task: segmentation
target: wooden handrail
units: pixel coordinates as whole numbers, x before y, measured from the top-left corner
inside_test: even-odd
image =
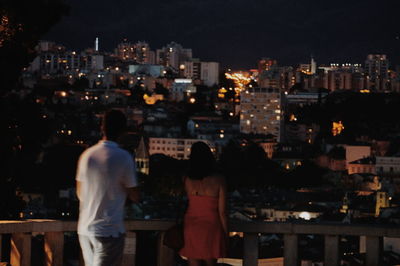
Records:
[[[233,232],[256,233],[279,234],[306,234],[329,235],[373,236],[400,238],[400,227],[396,226],[372,224],[370,225],[332,223],[308,223],[286,222],[231,221],[228,228]],[[39,232],[61,232],[76,231],[77,225],[77,221],[68,221],[44,219],[32,219],[28,220],[20,220],[14,221],[8,220],[4,221],[0,221],[0,234]],[[174,221],[168,220],[126,220],[125,225],[127,230],[140,231],[164,231],[174,224]]]
[[[231,221],[229,225],[230,232],[244,232],[244,266],[256,266],[258,262],[258,245],[260,233],[284,235],[284,266],[298,266],[298,235],[303,234],[325,235],[325,265],[334,266],[339,264],[339,236],[344,235],[366,237],[366,266],[379,265],[380,261],[381,244],[383,237],[400,238],[400,228],[396,226],[380,225],[366,225],[331,223],[311,223],[291,222]],[[45,264],[55,266],[62,265],[63,259],[63,233],[76,231],[78,222],[44,219],[31,219],[33,220],[0,221],[0,234],[12,234],[11,243],[12,247],[11,260],[12,265],[18,265],[29,266],[30,260],[30,242],[31,234],[35,232],[45,233]],[[175,221],[167,220],[126,220],[125,224],[128,234],[129,241],[136,241],[134,231],[164,231],[173,225]],[[158,265],[168,266],[173,265],[174,252],[162,244],[163,234],[160,234],[158,249]],[[127,256],[128,265],[134,261],[135,253],[131,252]]]

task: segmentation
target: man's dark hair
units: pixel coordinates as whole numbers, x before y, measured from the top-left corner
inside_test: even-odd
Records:
[[[105,113],[103,119],[102,125],[102,129],[103,133],[107,139],[112,140],[117,140],[117,139],[126,129],[127,125],[127,121],[126,117],[121,111],[112,109],[106,112]]]

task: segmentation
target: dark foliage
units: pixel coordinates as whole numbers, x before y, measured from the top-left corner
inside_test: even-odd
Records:
[[[62,0],[49,1],[45,0],[32,1],[24,0],[2,0],[0,7],[1,26],[0,35],[0,71],[1,75],[0,82],[0,133],[1,137],[0,144],[0,185],[0,209],[1,215],[5,217],[17,217],[18,212],[22,208],[20,199],[15,196],[15,189],[22,176],[27,180],[35,178],[34,161],[43,141],[49,136],[45,120],[41,119],[40,108],[34,103],[34,98],[29,96],[22,100],[16,95],[9,92],[13,89],[19,89],[18,82],[21,72],[33,59],[35,55],[35,47],[38,41],[63,15],[67,14],[68,9]]]
[[[0,80],[0,91],[9,90],[15,88],[18,79],[23,68],[28,66],[35,56],[35,47],[42,36],[55,24],[59,21],[62,16],[68,14],[68,9],[62,0],[56,0],[52,1],[44,0],[31,1],[27,0],[2,0],[0,8],[0,17],[7,18],[8,22],[5,26],[6,30],[0,31],[1,42],[0,47],[0,72],[2,76]],[[8,29],[8,34],[5,33]]]

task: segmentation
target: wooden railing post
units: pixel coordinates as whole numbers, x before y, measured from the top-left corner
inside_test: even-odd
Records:
[[[46,232],[44,236],[44,244],[45,266],[61,266],[63,265],[63,261],[64,239],[64,233],[62,232]]]
[[[258,242],[258,233],[244,233],[244,251],[243,262],[243,266],[257,266],[258,264],[259,249]]]
[[[10,262],[12,266],[30,266],[31,262],[31,233],[14,233],[13,235],[12,233],[11,244],[11,251]]]
[[[378,236],[367,236],[366,239],[366,265],[369,266],[380,265],[380,256],[382,245],[382,241],[381,243],[382,238]]]
[[[2,239],[3,241],[2,234],[0,234],[0,261],[2,261],[3,257],[2,258],[3,251],[3,247],[2,242],[3,244]]]
[[[298,236],[295,234],[285,234],[284,237],[284,266],[298,266]]]
[[[136,245],[137,241],[136,237],[136,233],[134,232],[127,231],[126,233],[124,250],[123,253],[123,257],[122,266],[135,266],[136,254]]]
[[[175,265],[175,251],[164,245],[163,242],[165,232],[160,232],[158,239],[157,261],[157,266],[171,266]]]
[[[339,236],[335,235],[325,235],[325,246],[324,255],[325,259],[324,264],[326,266],[338,266],[339,264]]]

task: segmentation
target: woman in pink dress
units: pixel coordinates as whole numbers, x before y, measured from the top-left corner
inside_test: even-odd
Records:
[[[179,253],[188,259],[189,266],[199,266],[203,263],[208,266],[216,265],[217,259],[226,256],[226,242],[228,238],[226,207],[226,186],[224,178],[216,173],[216,161],[209,147],[204,142],[197,142],[192,145],[189,163],[189,170],[186,178],[184,178],[185,189],[189,203],[184,219],[184,246]]]

